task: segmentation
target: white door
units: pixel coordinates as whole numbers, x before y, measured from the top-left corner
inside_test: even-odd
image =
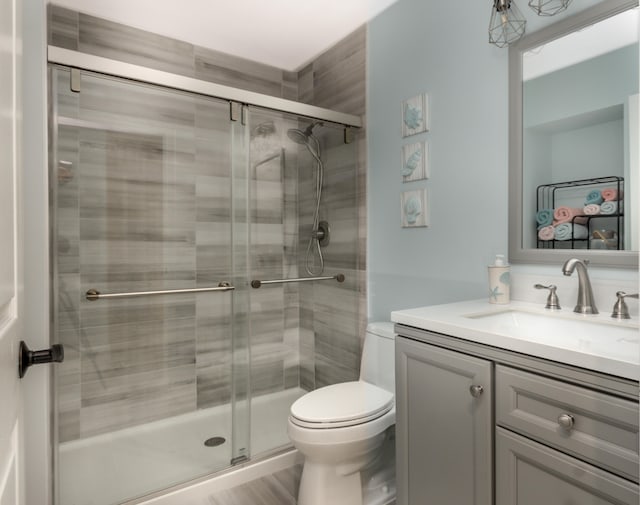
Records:
[[[21,402],[21,390],[17,370],[22,304],[22,267],[21,263],[22,247],[18,191],[21,169],[19,123],[21,116],[20,83],[20,60],[21,48],[20,27],[21,0],[0,0],[0,244],[0,505],[23,505],[23,477]]]

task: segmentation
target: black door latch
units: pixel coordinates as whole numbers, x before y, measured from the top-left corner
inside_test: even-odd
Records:
[[[23,378],[28,368],[32,365],[56,362],[63,362],[64,358],[64,350],[62,344],[54,344],[48,349],[34,351],[30,350],[24,341],[21,341],[19,351],[19,377]]]

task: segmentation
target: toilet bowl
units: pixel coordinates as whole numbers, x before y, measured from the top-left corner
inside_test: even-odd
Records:
[[[360,380],[327,386],[305,394],[292,405],[288,423],[288,434],[294,445],[305,458],[298,497],[298,505],[366,505],[363,496],[362,472],[376,464],[391,427],[395,424],[394,336],[392,323],[370,323],[367,328],[361,363]],[[393,485],[384,489],[394,489]]]

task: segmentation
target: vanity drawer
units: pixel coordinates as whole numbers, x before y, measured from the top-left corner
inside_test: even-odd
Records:
[[[639,496],[638,485],[599,468],[516,434],[498,427],[496,431],[496,505],[631,505],[637,505]]]
[[[637,482],[639,469],[638,460],[638,403],[501,365],[496,365],[496,423],[502,426],[557,448]]]

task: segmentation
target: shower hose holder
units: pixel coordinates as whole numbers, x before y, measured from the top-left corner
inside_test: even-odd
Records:
[[[330,229],[328,221],[319,221],[317,229],[312,232],[312,237],[317,240],[321,247],[325,247],[329,245],[330,241]]]

